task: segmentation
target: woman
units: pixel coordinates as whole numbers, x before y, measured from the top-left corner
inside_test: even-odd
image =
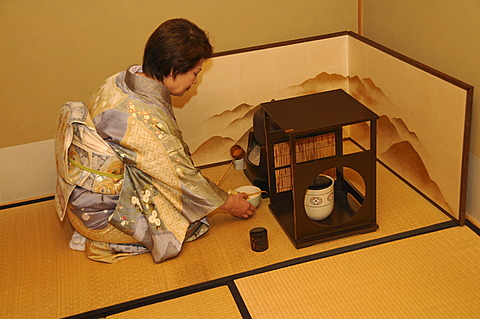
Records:
[[[256,210],[246,199],[246,194],[229,195],[199,173],[192,163],[188,147],[184,142],[173,113],[170,95],[181,96],[195,84],[204,61],[212,56],[212,48],[204,31],[189,21],[182,19],[172,19],[161,24],[151,36],[146,44],[142,66],[135,65],[107,79],[104,85],[94,94],[86,107],[81,103],[67,103],[60,114],[56,145],[58,177],[57,190],[57,210],[62,218],[66,211],[72,224],[76,230],[70,246],[75,249],[84,249],[81,241],[85,241],[85,250],[89,258],[106,262],[112,262],[150,250],[155,263],[177,255],[181,250],[183,243],[197,238],[210,229],[206,217],[214,209],[247,219]]]

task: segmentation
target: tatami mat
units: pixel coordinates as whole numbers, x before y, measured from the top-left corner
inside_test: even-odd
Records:
[[[252,318],[413,318],[479,318],[480,310],[480,237],[466,227],[456,227],[444,230],[339,255],[244,278],[235,281]]]
[[[378,169],[377,222],[380,227],[378,231],[348,237],[300,249],[295,248],[269,210],[267,200],[263,200],[254,216],[248,220],[240,219],[228,215],[218,214],[210,216],[212,228],[206,235],[196,241],[186,244],[178,257],[155,265],[148,253],[113,264],[105,264],[88,260],[83,253],[70,250],[67,245],[72,232],[69,226],[58,221],[54,209],[53,200],[21,207],[5,209],[0,212],[0,277],[2,288],[0,302],[0,318],[55,318],[73,315],[187,287],[238,274],[297,258],[393,235],[449,221],[448,217],[379,165]],[[260,226],[267,228],[270,248],[266,252],[257,253],[250,250],[249,229]],[[243,173],[231,169],[220,185],[225,190],[249,183]],[[204,171],[213,181],[217,181],[226,167],[215,167]]]
[[[182,318],[209,319],[233,319],[242,317],[232,296],[227,286],[219,287],[189,295],[170,300],[134,309],[105,317],[108,319],[133,319],[156,318],[161,318],[178,319]]]

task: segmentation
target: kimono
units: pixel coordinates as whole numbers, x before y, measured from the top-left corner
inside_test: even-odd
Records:
[[[61,109],[56,140],[57,189],[56,194],[56,206],[59,217],[63,219],[66,211],[75,229],[87,238],[86,253],[89,258],[100,261],[113,262],[137,254],[149,251],[156,263],[179,254],[184,242],[193,240],[204,234],[210,227],[205,216],[220,206],[228,199],[228,194],[200,173],[195,167],[174,116],[169,93],[161,82],[136,74],[142,71],[140,66],[134,66],[107,79],[86,105],[80,102],[69,102]],[[125,237],[115,242],[109,242],[108,238],[118,238]],[[117,231],[116,237],[109,236]]]

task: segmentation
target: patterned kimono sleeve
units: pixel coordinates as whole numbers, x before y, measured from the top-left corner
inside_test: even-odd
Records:
[[[165,134],[162,138],[162,142],[167,151],[169,160],[172,164],[181,186],[182,198],[182,211],[186,218],[192,221],[197,220],[222,205],[228,198],[228,194],[204,176],[195,168],[187,149],[183,147],[181,136],[173,134]]]
[[[151,250],[153,257],[156,262],[172,257],[178,254],[185,239],[186,231],[190,224],[201,219],[224,203],[228,197],[226,193],[200,174],[193,164],[188,153],[185,149],[181,134],[160,114],[153,112],[135,112],[135,116],[117,109],[110,109],[94,120],[98,131],[110,144],[125,163],[125,177],[117,207],[109,222],[113,225],[136,239]]]
[[[175,123],[172,123],[169,117],[160,117],[150,113],[147,119],[154,123],[154,129],[147,120],[136,122],[137,118],[132,117],[128,120],[130,128],[120,145],[134,151],[136,155],[135,166],[145,174],[152,178],[152,182],[157,189],[161,190],[162,195],[191,223],[200,219],[223,204],[228,198],[228,194],[200,173],[191,160],[190,154]]]

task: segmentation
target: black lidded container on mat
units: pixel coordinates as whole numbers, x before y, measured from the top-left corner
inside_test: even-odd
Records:
[[[264,251],[268,249],[268,244],[267,229],[263,227],[257,227],[250,230],[250,236],[251,248],[253,251],[260,252]]]

